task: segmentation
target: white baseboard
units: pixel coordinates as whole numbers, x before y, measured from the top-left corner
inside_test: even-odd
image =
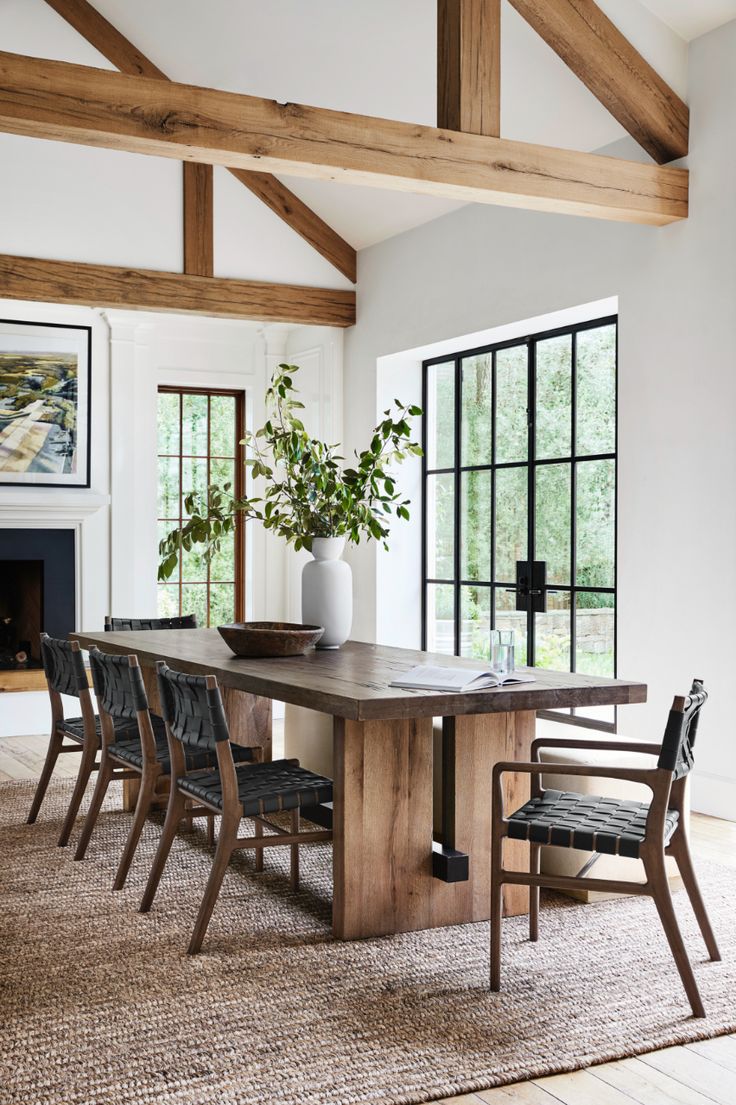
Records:
[[[691,784],[691,802],[693,811],[736,822],[736,779],[699,771],[696,769],[693,773]]]

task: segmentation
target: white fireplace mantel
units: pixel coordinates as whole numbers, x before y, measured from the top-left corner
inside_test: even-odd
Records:
[[[46,491],[39,489],[24,489],[23,495],[15,489],[6,493],[0,493],[0,526],[9,527],[21,522],[25,525],[42,527],[52,520],[71,521],[79,520],[109,505],[111,497],[81,489],[77,492],[61,492],[57,489]]]
[[[73,529],[75,537],[75,629],[102,628],[109,604],[109,584],[107,571],[99,571],[99,565],[107,563],[109,544],[109,511],[110,497],[87,489],[69,490],[29,488],[13,488],[0,491],[0,529]],[[84,570],[85,565],[94,565],[94,570]]]

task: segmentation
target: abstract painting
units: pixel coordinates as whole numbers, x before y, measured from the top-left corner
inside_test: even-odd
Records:
[[[90,415],[91,327],[0,320],[0,485],[88,487],[90,483]]]

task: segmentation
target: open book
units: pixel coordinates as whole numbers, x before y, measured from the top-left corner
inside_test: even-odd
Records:
[[[454,692],[477,691],[517,683],[534,682],[534,676],[527,673],[515,672],[509,675],[496,674],[489,669],[463,669],[440,666],[419,665],[398,676],[390,683],[390,687]]]

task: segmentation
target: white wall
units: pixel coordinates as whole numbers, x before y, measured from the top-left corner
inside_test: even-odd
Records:
[[[636,735],[659,736],[673,694],[695,675],[704,677],[712,696],[701,729],[694,807],[733,818],[736,807],[736,748],[732,708],[732,627],[736,618],[736,594],[729,580],[736,530],[733,488],[736,477],[736,373],[733,366],[736,347],[736,142],[735,22],[694,42],[690,50],[691,154],[691,207],[689,220],[659,229],[479,206],[464,209],[360,253],[358,323],[346,338],[345,427],[348,446],[364,443],[380,405],[377,359],[398,352],[604,298],[618,296],[620,321],[619,602],[619,672],[649,683],[649,704],[621,710],[621,728]],[[355,637],[374,640],[384,618],[377,549],[363,546],[352,556],[356,579]],[[403,397],[415,384],[398,372],[391,390]]]

